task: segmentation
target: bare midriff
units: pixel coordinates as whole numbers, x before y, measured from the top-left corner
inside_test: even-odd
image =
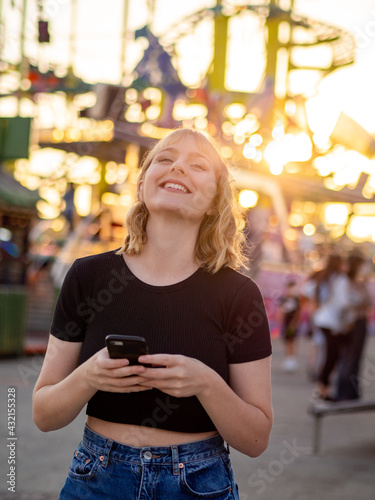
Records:
[[[134,425],[108,422],[88,415],[87,424],[90,429],[99,434],[114,441],[134,447],[148,447],[169,446],[192,442],[212,437],[218,434],[218,431],[213,431],[197,433],[188,433],[171,431],[149,427]]]

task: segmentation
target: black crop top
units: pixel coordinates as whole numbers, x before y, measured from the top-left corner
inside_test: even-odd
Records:
[[[113,251],[76,260],[67,274],[58,298],[51,327],[51,334],[63,341],[83,342],[79,360],[80,365],[104,346],[106,334],[121,334],[142,336],[146,338],[151,353],[181,354],[201,360],[217,372],[228,384],[228,364],[252,361],[269,356],[271,352],[269,327],[262,297],[257,285],[249,278],[226,266],[213,275],[200,268],[187,279],[169,286],[154,286],[144,283],[132,274],[122,257]],[[204,432],[216,429],[197,397],[175,398],[155,389],[144,392],[123,394],[98,391],[88,402],[86,413],[91,416],[113,422],[140,425],[182,432]]]

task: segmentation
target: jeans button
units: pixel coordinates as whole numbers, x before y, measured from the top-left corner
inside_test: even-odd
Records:
[[[144,457],[146,460],[150,460],[152,457],[152,453],[149,451],[145,451],[144,453]]]

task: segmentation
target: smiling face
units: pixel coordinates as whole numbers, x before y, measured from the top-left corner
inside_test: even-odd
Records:
[[[210,272],[215,273],[224,266],[238,267],[246,266],[247,256],[243,253],[246,245],[243,229],[243,215],[237,204],[233,181],[227,166],[220,153],[220,145],[212,138],[196,130],[185,128],[175,130],[154,145],[143,159],[138,184],[138,199],[127,213],[126,222],[128,233],[118,254],[139,255],[148,241],[147,231],[150,220],[160,213],[179,218],[181,223],[194,221],[194,228],[198,229],[194,252],[195,260]]]
[[[213,201],[217,191],[217,172],[208,149],[201,147],[196,138],[189,134],[174,142],[167,142],[157,149],[148,167],[140,181],[138,186],[140,198],[144,201],[151,215],[155,213],[172,213],[189,220],[201,221],[206,214],[210,214]]]

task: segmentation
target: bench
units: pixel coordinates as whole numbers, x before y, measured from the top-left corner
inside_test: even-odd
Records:
[[[324,416],[333,415],[362,412],[366,411],[375,410],[375,399],[370,400],[355,400],[334,402],[318,401],[312,404],[308,409],[308,413],[314,417],[313,446],[313,452],[314,454],[318,453],[319,449],[321,430],[321,421]]]

